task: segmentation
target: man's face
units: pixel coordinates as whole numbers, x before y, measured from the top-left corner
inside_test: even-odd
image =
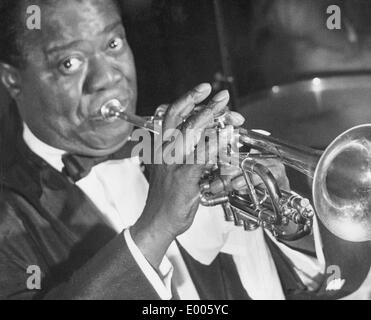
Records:
[[[63,0],[51,5],[41,4],[42,24],[42,31],[29,31],[28,42],[34,39],[34,43],[29,44],[27,63],[26,69],[20,71],[22,84],[21,93],[17,101],[23,119],[37,137],[52,146],[70,152],[88,155],[105,155],[117,150],[125,143],[132,130],[132,126],[121,120],[109,123],[95,119],[102,105],[115,97],[131,112],[135,112],[137,95],[135,66],[131,50],[127,42],[124,28],[119,14],[113,2],[105,0]]]

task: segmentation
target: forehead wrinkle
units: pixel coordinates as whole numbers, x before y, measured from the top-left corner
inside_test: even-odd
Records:
[[[52,47],[58,44],[63,44],[77,40],[87,40],[101,34],[107,26],[117,21],[121,23],[121,17],[117,12],[116,7],[111,1],[89,0],[65,0],[53,5],[45,5],[42,9],[46,18],[42,19],[42,24],[41,34],[42,42],[48,47]],[[72,7],[66,6],[66,2],[74,3],[77,5]]]
[[[42,26],[41,30],[27,30],[22,37],[25,66],[31,60],[37,65],[42,66],[51,62],[50,58],[47,53],[47,49],[56,45],[63,45],[76,40],[87,40],[86,44],[97,44],[99,40],[94,35],[114,23],[119,21],[122,26],[122,21],[121,16],[117,10],[117,7],[113,1],[101,0],[57,0],[34,0],[41,4],[42,16]],[[99,25],[95,24],[98,19]]]
[[[54,13],[51,17],[52,17],[48,24],[49,24],[49,31],[51,31],[60,38],[67,41],[78,38],[77,36],[82,39],[86,39],[88,35],[93,35],[104,28],[104,24],[103,19],[97,19],[97,15],[100,13],[90,6],[89,11],[85,11],[77,15],[74,9],[64,9],[62,14],[58,14]]]

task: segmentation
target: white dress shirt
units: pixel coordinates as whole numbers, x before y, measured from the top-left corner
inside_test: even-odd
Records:
[[[194,285],[178,247],[175,242],[170,247],[162,261],[159,274],[154,270],[135,244],[130,235],[130,228],[140,216],[145,206],[148,190],[148,184],[140,168],[139,158],[110,161],[95,166],[87,177],[75,184],[89,197],[101,212],[103,218],[118,234],[123,231],[129,249],[140,268],[159,295],[162,300],[172,299],[171,282],[182,300],[198,300],[199,296]],[[221,207],[208,208],[200,207],[192,227],[185,233],[178,237],[178,241],[191,256],[202,264],[209,265],[220,252],[232,254],[242,284],[249,296],[254,299],[280,300],[285,298],[276,268],[269,249],[264,239],[264,232],[261,228],[253,232],[247,232],[231,223],[226,222]],[[311,291],[315,289],[320,285],[313,280],[323,273],[325,264],[317,223],[315,222],[314,229],[317,259],[307,256],[292,249],[277,241],[268,233],[272,240],[276,243],[292,264],[298,275]],[[63,168],[62,157],[64,152],[47,145],[34,136],[28,128],[24,126],[24,139],[29,148],[57,170],[61,172]]]

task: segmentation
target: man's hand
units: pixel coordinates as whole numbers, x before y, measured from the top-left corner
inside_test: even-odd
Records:
[[[134,241],[144,255],[155,269],[159,266],[168,248],[177,236],[185,232],[192,224],[199,205],[200,197],[200,188],[199,183],[202,175],[208,163],[195,165],[179,164],[153,166],[151,173],[149,194],[144,212],[136,224],[132,227],[131,232]],[[209,104],[197,112],[193,112],[196,106],[205,100],[211,94],[211,87],[208,83],[197,87],[176,102],[170,105],[166,113],[163,126],[164,144],[160,149],[154,152],[162,152],[162,156],[166,158],[171,150],[182,150],[179,160],[184,160],[193,154],[195,148],[203,137],[197,134],[193,144],[184,146],[183,138],[190,129],[200,133],[213,125],[215,117],[226,111],[229,100],[229,95],[227,91],[223,91],[214,96]],[[227,125],[240,126],[244,123],[243,117],[236,113],[231,112],[226,119]],[[218,151],[218,145],[210,142],[206,149],[211,156],[216,155]],[[173,142],[166,141],[171,135],[175,137]],[[168,149],[170,143],[176,146]]]

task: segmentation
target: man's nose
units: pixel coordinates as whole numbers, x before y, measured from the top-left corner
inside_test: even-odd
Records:
[[[103,90],[109,89],[116,84],[121,81],[123,77],[123,73],[120,68],[116,66],[106,58],[97,58],[92,59],[89,63],[89,68],[87,77],[85,83],[85,89],[88,93],[92,93]]]

